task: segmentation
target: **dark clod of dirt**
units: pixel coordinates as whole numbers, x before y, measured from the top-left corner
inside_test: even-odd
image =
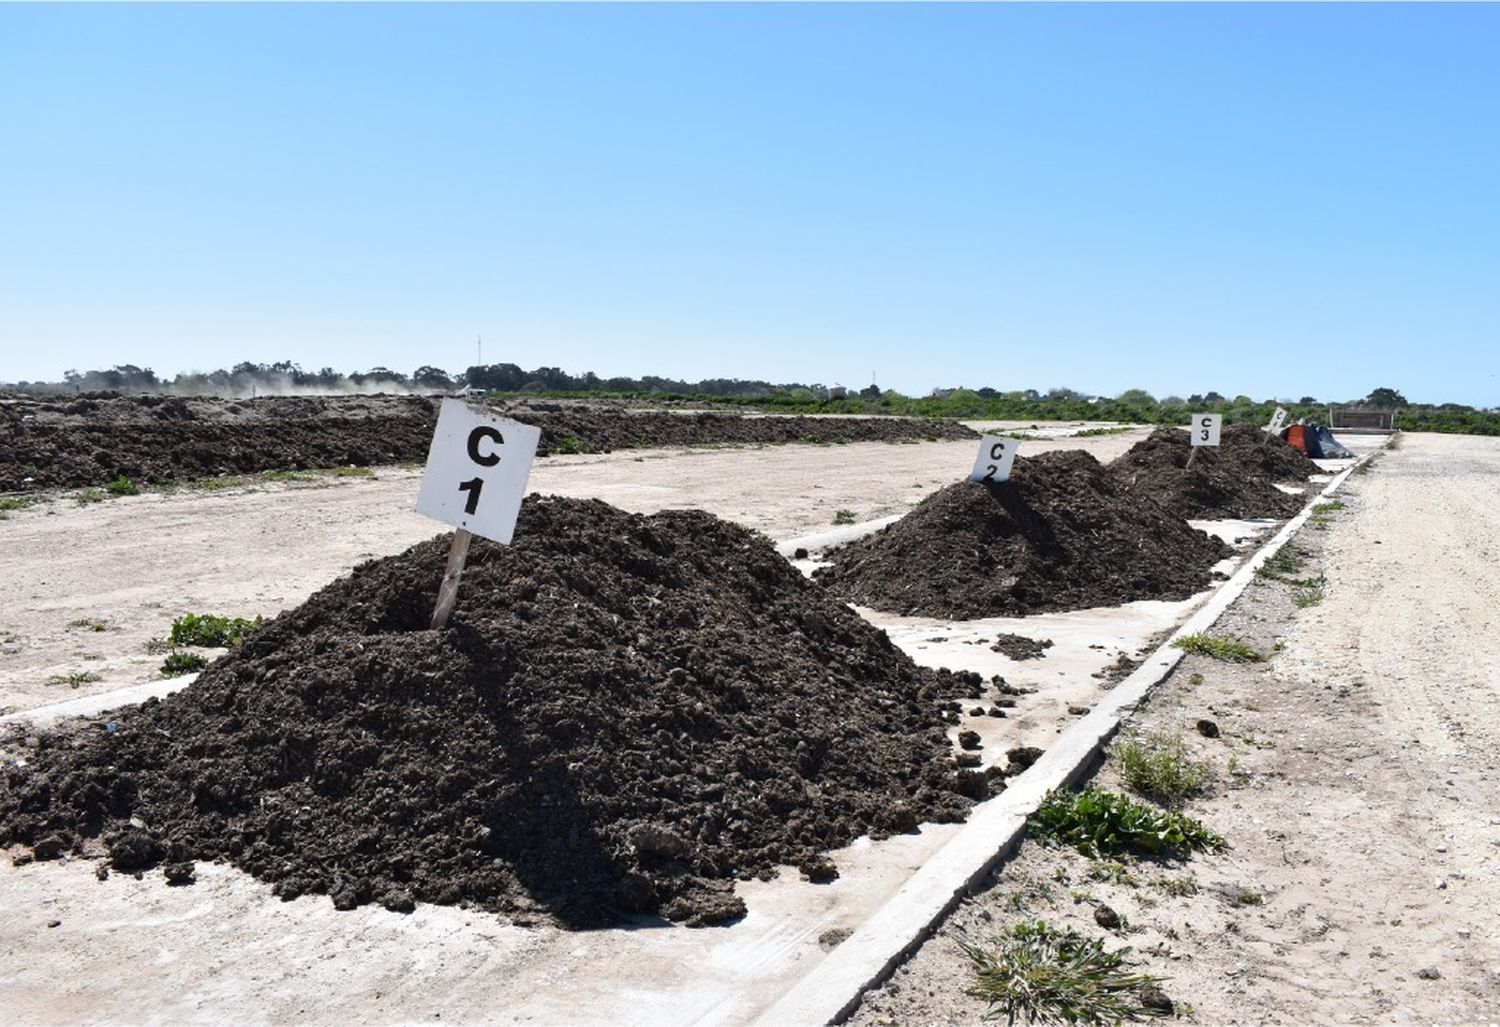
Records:
[[[1011,480],[999,484],[962,482],[937,491],[893,525],[829,552],[830,565],[817,570],[814,576],[844,600],[899,614],[962,619],[1108,606],[1141,599],[1186,599],[1209,585],[1212,565],[1233,551],[1159,506],[1130,497],[1088,452],[1062,449],[1017,460]]]
[[[882,838],[930,822],[957,822],[986,790],[985,775],[956,769],[938,708],[939,695],[983,680],[923,671],[879,632],[796,571],[762,537],[698,511],[632,515],[596,501],[533,497],[524,504],[513,546],[473,542],[455,614],[443,632],[427,629],[450,537],[366,564],[257,630],[181,692],[114,714],[115,732],[86,727],[41,735],[27,765],[0,768],[0,847],[61,836],[83,848],[106,847],[112,867],[123,872],[190,860],[224,860],[267,882],[282,899],[324,893],[341,909],[372,903],[403,910],[415,902],[458,904],[574,926],[614,923],[635,914],[655,914],[692,925],[720,924],[745,912],[733,881],[771,875],[782,865],[817,867],[820,855],[866,834]]]
[[[104,881],[109,880],[110,872],[108,865],[101,862],[95,868],[94,873],[97,880]]]
[[[1198,733],[1205,738],[1216,738],[1220,737],[1220,729],[1216,722],[1206,718],[1197,720],[1195,727]]]
[[[982,765],[983,759],[977,752],[960,752],[955,757],[956,765],[961,768],[970,769],[978,768]]]
[[[1045,650],[1052,647],[1054,643],[1049,639],[1035,639],[1012,633],[1002,633],[997,638],[991,649],[1004,655],[1013,660],[1020,661],[1039,659],[1045,656]]]
[[[809,551],[803,547],[798,547],[794,549],[793,558],[797,560],[805,560],[809,558]]]
[[[1133,497],[1150,499],[1178,517],[1208,519],[1269,517],[1284,518],[1297,514],[1309,497],[1289,494],[1275,487],[1277,482],[1296,483],[1319,469],[1282,439],[1272,439],[1264,449],[1246,433],[1264,437],[1260,430],[1248,425],[1233,425],[1223,430],[1221,447],[1201,447],[1190,468],[1187,464],[1193,448],[1186,432],[1171,428],[1159,428],[1110,464],[1107,470],[1122,491]],[[1285,469],[1295,463],[1286,453],[1312,468],[1291,473]]]
[[[69,841],[59,834],[52,834],[38,840],[32,847],[32,854],[37,861],[51,860],[60,858],[69,848]]]
[[[1153,985],[1148,985],[1141,988],[1138,994],[1139,1001],[1144,1008],[1158,1014],[1169,1015],[1175,1013],[1175,1006],[1173,1002],[1160,988]]]
[[[163,868],[164,876],[168,885],[173,886],[189,885],[195,883],[195,863],[191,861],[182,861],[165,864]]]
[[[1005,711],[998,705],[990,706],[986,711],[986,715],[993,718],[1005,718],[1007,715]]]
[[[819,883],[830,881],[838,878],[838,872],[834,863],[825,855],[820,854],[804,860],[798,868],[802,875],[810,882]]]
[[[981,736],[977,732],[970,730],[959,731],[957,739],[958,743],[962,749],[969,750],[976,750],[982,748]]]
[[[1006,753],[1008,764],[1006,771],[1007,776],[1015,776],[1023,772],[1034,764],[1044,753],[1043,749],[1035,747],[1024,746],[1010,749]]]
[[[1121,925],[1121,917],[1114,909],[1106,904],[1101,903],[1095,907],[1094,914],[1095,921],[1099,926],[1108,930],[1117,930]]]
[[[61,926],[62,921],[58,919],[55,919],[48,922],[46,926],[50,929],[56,928]]]
[[[1069,705],[1067,708],[1067,714],[1074,716],[1082,716],[1090,712],[1090,707],[1082,705]]]
[[[1439,970],[1435,967],[1426,967],[1419,970],[1416,975],[1419,979],[1428,980],[1438,980],[1442,976]]]

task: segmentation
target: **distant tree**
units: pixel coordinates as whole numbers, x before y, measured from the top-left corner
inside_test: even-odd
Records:
[[[873,382],[871,385],[859,390],[859,396],[870,399],[880,399],[882,395],[882,391]]]
[[[413,385],[420,388],[446,391],[452,388],[454,383],[448,373],[442,369],[431,365],[423,365],[413,372],[410,379]]]
[[[1397,390],[1385,387],[1381,387],[1373,390],[1364,400],[1365,405],[1388,408],[1408,406],[1408,400]]]
[[[1148,391],[1138,388],[1124,390],[1117,398],[1120,403],[1140,406],[1155,405],[1156,400]]]
[[[1320,401],[1316,398],[1312,396],[1303,396],[1297,401],[1298,405],[1307,406],[1316,406],[1321,405]]]

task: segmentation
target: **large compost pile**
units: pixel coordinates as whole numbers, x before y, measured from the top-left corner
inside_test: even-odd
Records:
[[[1010,480],[1002,484],[963,482],[938,490],[893,525],[830,552],[830,565],[817,570],[814,575],[836,595],[852,602],[897,614],[963,619],[1115,605],[1137,599],[1185,599],[1210,584],[1212,566],[1231,552],[1226,546],[1155,504],[1127,496],[1093,456],[1080,450],[1060,450],[1017,459]]]
[[[275,470],[416,462],[425,460],[441,398],[421,396],[288,397],[235,400],[99,393],[66,398],[0,397],[0,492],[101,485],[122,475],[139,483]],[[499,412],[543,429],[538,455],[649,447],[710,444],[821,443],[974,438],[976,433],[957,422],[883,417],[761,417],[714,413],[635,412],[606,404],[522,403],[494,405]]]
[[[823,853],[868,832],[880,838],[927,821],[956,822],[985,790],[983,774],[955,769],[938,698],[971,690],[978,678],[922,671],[877,631],[792,569],[762,537],[698,511],[632,515],[597,501],[528,498],[510,548],[474,540],[454,617],[444,632],[427,630],[449,535],[364,565],[259,629],[182,691],[67,732],[31,738],[25,766],[8,763],[0,780],[0,844],[29,844],[38,858],[105,848],[117,872],[163,865],[180,879],[182,860],[225,860],[270,883],[283,898],[326,892],[341,909],[375,901],[403,911],[415,902],[456,903],[583,927],[650,912],[693,925],[723,922],[744,912],[732,883],[788,863],[819,879],[833,872]]]
[[[1283,440],[1272,438],[1263,446],[1264,432],[1251,425],[1232,425],[1222,430],[1220,447],[1200,447],[1191,467],[1187,466],[1192,449],[1187,431],[1160,427],[1109,465],[1109,473],[1127,494],[1154,500],[1181,517],[1208,519],[1269,517],[1286,518],[1300,511],[1308,496],[1290,494],[1276,487],[1277,482],[1300,483],[1320,469]]]

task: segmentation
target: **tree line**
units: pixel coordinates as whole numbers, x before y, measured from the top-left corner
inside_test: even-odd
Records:
[[[1193,410],[1219,411],[1228,422],[1268,420],[1278,405],[1287,409],[1291,419],[1326,420],[1329,406],[1399,410],[1397,425],[1406,429],[1500,435],[1500,411],[1487,411],[1460,404],[1411,404],[1399,390],[1379,386],[1364,397],[1331,401],[1305,395],[1294,401],[1223,395],[1215,391],[1157,398],[1144,389],[1127,389],[1115,396],[1096,396],[1067,388],[1000,390],[991,387],[936,389],[926,396],[911,396],[871,385],[857,391],[815,383],[787,383],[725,378],[691,381],[657,376],[604,378],[592,372],[575,375],[556,367],[522,368],[512,362],[469,366],[459,374],[426,364],[407,374],[381,365],[365,371],[341,372],[328,366],[312,372],[291,361],[262,364],[247,361],[207,373],[188,372],[165,379],[149,368],[125,364],[106,369],[65,372],[63,382],[20,382],[7,387],[32,392],[94,391],[159,392],[188,395],[242,395],[305,392],[410,392],[445,393],[470,388],[501,394],[709,403],[788,413],[854,413],[997,420],[1082,420],[1127,423],[1178,423]]]

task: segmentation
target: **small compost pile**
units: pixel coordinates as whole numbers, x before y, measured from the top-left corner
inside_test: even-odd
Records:
[[[1214,564],[1231,553],[1227,546],[1156,505],[1127,496],[1093,456],[1081,450],[1060,450],[1018,458],[1009,481],[999,484],[963,482],[938,490],[893,525],[829,552],[830,565],[817,570],[814,576],[836,595],[851,602],[898,614],[963,619],[1109,606],[1140,599],[1184,599],[1209,585]]]
[[[1220,447],[1200,447],[1191,467],[1186,466],[1193,449],[1187,432],[1172,428],[1158,428],[1109,465],[1109,473],[1128,495],[1150,498],[1181,517],[1207,519],[1270,517],[1285,518],[1297,514],[1309,497],[1290,494],[1276,487],[1276,482],[1301,483],[1319,468],[1279,438],[1260,445],[1266,434],[1251,425],[1232,425],[1222,430]]]
[[[183,861],[223,859],[270,883],[282,898],[325,892],[340,909],[373,902],[404,911],[417,902],[457,904],[582,927],[653,913],[694,926],[728,921],[745,912],[732,884],[792,864],[813,880],[835,873],[824,853],[868,832],[880,838],[927,821],[956,822],[985,790],[983,775],[955,769],[939,699],[975,682],[918,668],[887,639],[784,562],[765,538],[696,510],[630,515],[600,501],[528,498],[510,548],[475,540],[449,629],[427,629],[450,535],[365,564],[251,634],[183,691],[72,729],[30,737],[25,766],[8,761],[0,778],[0,845],[28,845],[37,859],[105,850],[117,872],[165,866],[183,879]]]

